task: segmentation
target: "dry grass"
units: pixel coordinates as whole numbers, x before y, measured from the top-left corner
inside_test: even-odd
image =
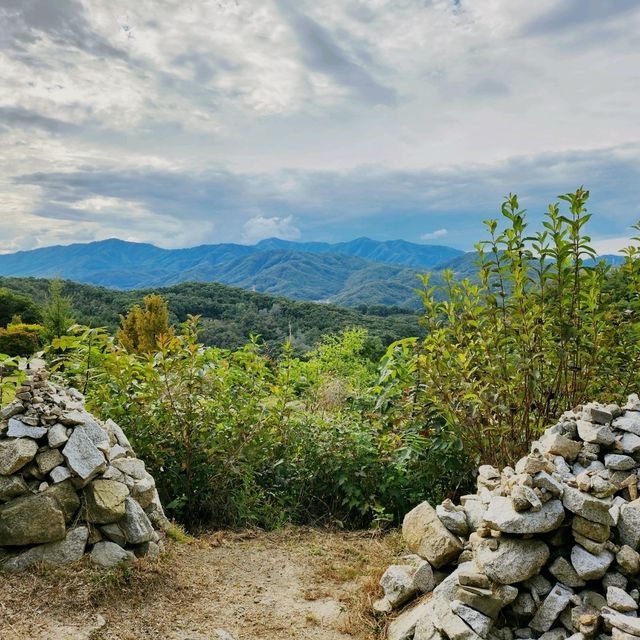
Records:
[[[219,533],[188,540],[187,545],[168,541],[166,553],[157,560],[144,560],[132,567],[99,571],[89,566],[86,560],[76,566],[64,569],[39,568],[23,574],[3,577],[0,581],[0,639],[5,640],[61,640],[65,638],[83,638],[90,640],[204,639],[214,637],[216,629],[225,629],[241,640],[283,640],[295,637],[300,640],[337,640],[341,638],[372,640],[379,637],[381,623],[371,614],[371,603],[379,596],[377,580],[399,551],[396,535],[381,537],[365,533],[340,533],[301,528],[292,528],[274,533],[248,531],[237,533]],[[93,628],[99,614],[107,623],[100,629]]]

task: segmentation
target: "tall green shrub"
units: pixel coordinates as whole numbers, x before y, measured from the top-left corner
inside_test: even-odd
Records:
[[[479,280],[456,281],[453,273],[447,272],[443,288],[430,286],[428,275],[423,278],[424,323],[429,333],[424,340],[404,340],[390,347],[381,386],[383,398],[392,397],[406,415],[417,412],[427,425],[442,423],[439,431],[457,438],[474,461],[509,462],[526,449],[533,436],[565,410],[589,399],[617,400],[640,384],[640,348],[638,250],[630,248],[622,271],[625,275],[624,285],[629,306],[621,308],[608,283],[612,270],[596,258],[584,228],[590,217],[585,208],[589,193],[582,189],[560,197],[566,211],[562,212],[559,202],[548,207],[543,230],[528,236],[525,212],[520,210],[517,197],[511,195],[502,206],[503,228],[496,219],[486,221],[490,239],[478,245]]]

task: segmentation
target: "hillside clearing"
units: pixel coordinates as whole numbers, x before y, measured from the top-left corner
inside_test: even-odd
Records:
[[[283,640],[295,637],[300,640],[372,640],[377,637],[376,621],[367,613],[378,579],[393,557],[398,538],[393,535],[380,539],[369,532],[337,533],[320,530],[291,528],[278,533],[221,533],[199,538],[186,545],[171,543],[161,560],[141,562],[133,568],[99,572],[90,568],[86,561],[77,567],[60,570],[41,570],[7,577],[0,584],[0,637],[6,640],[141,640],[163,638],[174,640],[201,640],[218,638],[216,631],[225,630],[237,640]]]

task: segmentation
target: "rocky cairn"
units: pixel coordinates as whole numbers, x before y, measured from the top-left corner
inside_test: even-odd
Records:
[[[157,555],[160,550],[161,532],[167,523],[152,476],[145,469],[144,463],[135,457],[131,445],[120,427],[110,419],[103,423],[86,411],[82,394],[73,389],[66,390],[51,383],[47,370],[41,369],[30,373],[17,391],[15,401],[0,410],[0,570],[15,572],[41,562],[56,565],[71,564],[88,552],[93,563],[106,567],[147,555]]]
[[[517,639],[570,640],[639,640],[640,620],[637,615],[640,592],[640,500],[638,496],[640,460],[640,399],[633,394],[624,408],[591,403],[566,413],[531,446],[531,453],[503,471],[484,465],[478,470],[476,495],[462,496],[459,507],[448,500],[434,509],[425,501],[405,516],[402,535],[411,554],[400,563],[389,567],[380,582],[386,596],[373,605],[377,611],[387,613],[415,601],[388,624],[388,640],[512,640]]]

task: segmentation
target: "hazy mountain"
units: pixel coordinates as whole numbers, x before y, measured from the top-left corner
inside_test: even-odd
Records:
[[[338,253],[361,257],[369,260],[391,264],[418,267],[432,267],[439,263],[453,258],[464,253],[461,251],[447,246],[435,245],[423,245],[412,243],[402,240],[376,241],[362,236],[352,241],[332,244],[318,242],[302,243],[283,240],[275,238],[264,240],[255,246],[259,249],[286,249],[311,253]]]
[[[382,242],[361,238],[354,241],[334,244],[322,243],[299,243],[274,239],[265,240],[253,246],[232,244],[204,245],[186,249],[166,250],[148,244],[132,243],[114,239],[91,243],[49,247],[0,256],[0,276],[60,277],[80,282],[122,289],[166,286],[188,281],[214,281],[303,300],[335,301],[348,306],[360,304],[398,304],[417,307],[419,303],[412,289],[417,285],[416,272],[428,270],[444,259],[450,259],[463,253],[455,249],[434,245],[420,245],[402,241]]]

